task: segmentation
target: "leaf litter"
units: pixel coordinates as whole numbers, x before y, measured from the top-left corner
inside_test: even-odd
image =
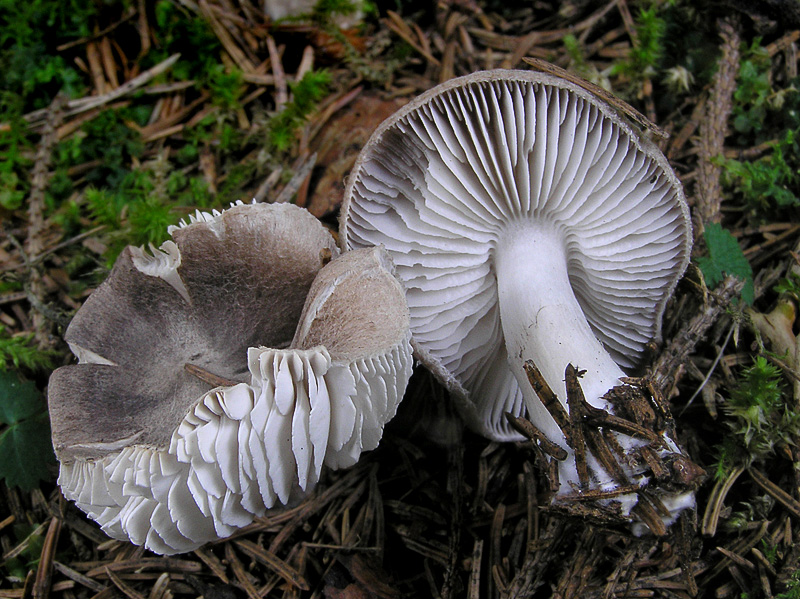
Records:
[[[800,505],[797,430],[761,456],[749,455],[735,435],[744,424],[725,409],[744,372],[761,355],[784,383],[786,410],[800,411],[797,322],[800,229],[786,176],[781,160],[796,159],[794,141],[784,135],[794,124],[791,108],[778,108],[777,102],[796,102],[798,24],[790,18],[775,20],[773,3],[757,4],[741,15],[727,5],[690,7],[681,2],[525,3],[504,5],[470,0],[445,0],[430,8],[397,4],[365,15],[363,27],[342,31],[324,16],[272,23],[254,1],[182,0],[148,6],[144,1],[89,15],[93,26],[59,42],[58,51],[85,83],[83,91],[68,98],[34,94],[21,112],[29,146],[2,145],[16,173],[0,191],[4,233],[0,241],[0,321],[4,340],[24,338],[66,360],[60,328],[103,276],[115,232],[88,209],[102,157],[81,161],[79,146],[88,124],[113,110],[142,143],[120,153],[118,168],[101,172],[141,178],[122,187],[127,194],[187,195],[164,212],[176,222],[199,202],[220,207],[235,199],[292,197],[332,226],[349,166],[372,129],[397,107],[438,82],[482,68],[526,68],[526,59],[544,60],[614,92],[670,136],[654,139],[668,154],[693,202],[697,237],[695,261],[665,315],[663,344],[654,346],[645,376],[672,409],[681,443],[693,460],[710,474],[698,491],[698,513],[685,515],[661,537],[631,537],[624,526],[547,509],[549,484],[540,443],[491,443],[463,430],[444,391],[424,371],[418,371],[380,447],[348,471],[328,473],[315,492],[300,505],[270,514],[227,539],[182,556],[165,559],[107,537],[60,496],[51,470],[9,468],[8,438],[17,455],[26,435],[48,439],[39,408],[48,370],[43,365],[15,366],[29,381],[20,388],[4,373],[0,460],[6,480],[0,486],[0,598],[137,598],[398,597],[795,597],[798,583]],[[261,141],[305,73],[322,67],[329,73],[329,88],[280,138],[285,148]],[[633,55],[654,23],[650,10],[670,27],[683,27],[684,45],[662,33],[662,56]],[[765,210],[731,184],[750,172],[757,174],[762,196],[790,202]],[[673,89],[662,73],[681,66],[694,72],[694,81]],[[14,133],[20,122],[3,112],[0,134]],[[187,53],[204,53],[209,63],[200,69],[185,61]],[[113,216],[123,225],[136,216],[133,204]],[[750,171],[725,167],[729,159],[747,161]],[[749,312],[737,298],[753,293]]]

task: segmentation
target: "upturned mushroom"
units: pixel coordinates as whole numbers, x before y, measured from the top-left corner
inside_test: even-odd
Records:
[[[628,369],[640,365],[647,343],[659,339],[663,309],[690,259],[691,225],[682,187],[661,152],[609,104],[574,83],[549,74],[496,69],[448,81],[417,98],[383,123],[364,147],[348,180],[340,222],[340,244],[346,249],[384,245],[407,292],[415,354],[444,383],[458,401],[469,427],[499,441],[521,438],[504,415],[529,415],[533,436],[558,468],[553,485],[556,505],[585,505],[591,497],[611,516],[633,521],[633,511],[658,532],[694,502],[692,477],[680,477],[688,464],[662,419],[632,416],[613,404]],[[639,406],[653,414],[664,404]],[[573,394],[565,393],[565,376]]]
[[[394,415],[411,372],[407,306],[402,288],[392,274],[392,265],[382,250],[372,249],[340,256],[331,236],[314,217],[294,205],[239,205],[220,213],[200,213],[171,232],[173,238],[150,255],[135,247],[124,250],[108,279],[86,300],[64,335],[80,363],[55,370],[50,380],[48,398],[62,491],[114,538],[133,541],[163,555],[189,551],[209,541],[228,536],[272,508],[295,503],[315,487],[323,467],[338,468],[353,465],[363,451],[377,447],[385,423]]]

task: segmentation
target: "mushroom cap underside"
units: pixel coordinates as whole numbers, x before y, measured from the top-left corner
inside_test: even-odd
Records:
[[[525,412],[519,386],[508,368],[499,316],[493,254],[512,228],[524,227],[527,221],[554,229],[565,247],[572,289],[594,333],[617,362],[625,368],[636,367],[649,341],[659,338],[664,307],[690,258],[691,226],[682,187],[661,152],[631,126],[610,105],[571,82],[547,74],[527,71],[498,70],[478,73],[444,83],[417,98],[381,125],[362,151],[348,181],[341,217],[340,243],[345,249],[382,244],[394,260],[397,275],[407,289],[414,346],[419,358],[465,403],[472,426],[497,439],[517,437],[505,424],[504,411]]]

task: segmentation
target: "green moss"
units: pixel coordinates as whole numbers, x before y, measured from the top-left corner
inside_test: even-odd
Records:
[[[53,352],[39,350],[33,340],[33,334],[9,335],[4,326],[0,325],[0,372],[13,368],[17,370],[22,369],[35,372],[52,368]]]
[[[327,93],[331,78],[327,71],[308,71],[301,80],[291,85],[292,101],[286,104],[283,109],[269,120],[267,127],[269,145],[277,152],[285,152],[292,146],[297,134],[316,105]]]
[[[6,128],[0,129],[0,206],[9,210],[14,210],[19,208],[28,191],[27,176],[26,174],[32,162],[23,154],[33,146],[28,138],[27,126],[22,118],[23,108],[23,101],[21,97],[8,91],[0,91],[0,120],[7,124]]]
[[[742,371],[724,406],[725,412],[733,419],[730,423],[738,441],[746,452],[744,458],[747,465],[754,460],[763,458],[773,453],[776,447],[793,443],[793,437],[800,426],[800,416],[788,400],[781,370],[762,356],[757,356],[751,366]]]
[[[752,159],[717,159],[723,170],[723,183],[735,197],[741,198],[747,208],[756,215],[777,218],[790,215],[789,211],[800,204],[796,191],[800,178],[800,145],[797,132],[800,128],[800,79],[791,80],[784,88],[774,89],[770,78],[771,60],[757,40],[744,50],[732,108],[736,142],[742,147],[750,147],[764,143],[768,146],[764,154]]]
[[[617,63],[612,70],[612,75],[622,75],[632,82],[638,82],[645,78],[653,77],[658,70],[659,62],[664,54],[664,50],[662,42],[666,28],[665,22],[656,7],[646,9],[641,9],[636,19],[633,46],[626,59]]]

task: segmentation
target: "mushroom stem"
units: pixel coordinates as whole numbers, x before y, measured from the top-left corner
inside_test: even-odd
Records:
[[[494,263],[497,280],[501,321],[507,348],[509,365],[519,383],[532,421],[549,439],[568,451],[569,457],[560,463],[561,494],[573,491],[568,481],[579,481],[574,452],[568,445],[564,434],[529,383],[524,367],[526,361],[533,360],[549,386],[559,395],[559,399],[566,409],[564,375],[567,365],[571,364],[584,373],[580,381],[587,402],[594,407],[612,412],[612,408],[602,397],[613,387],[619,385],[624,374],[595,336],[574,293],[568,274],[568,259],[565,243],[557,227],[547,222],[511,226],[497,246]],[[613,483],[613,479],[595,464],[591,472],[603,488]]]
[[[494,264],[497,281],[500,315],[510,367],[518,381],[533,426],[566,451],[566,458],[558,462],[558,498],[579,500],[597,496],[601,502],[614,501],[623,516],[637,515],[657,534],[661,534],[681,510],[694,505],[693,493],[688,488],[665,490],[651,502],[662,508],[657,515],[650,504],[640,501],[652,477],[642,451],[647,443],[662,458],[680,455],[679,447],[666,434],[653,432],[653,438],[634,424],[610,417],[602,419],[602,432],[590,423],[598,417],[592,417],[586,404],[613,415],[614,408],[604,397],[609,390],[623,383],[625,375],[594,334],[572,288],[568,269],[570,261],[565,240],[558,226],[543,220],[525,224],[514,224],[506,229],[495,249]],[[551,414],[556,409],[542,402],[553,401],[550,395],[540,398],[528,377],[533,364],[569,414],[558,424]]]

